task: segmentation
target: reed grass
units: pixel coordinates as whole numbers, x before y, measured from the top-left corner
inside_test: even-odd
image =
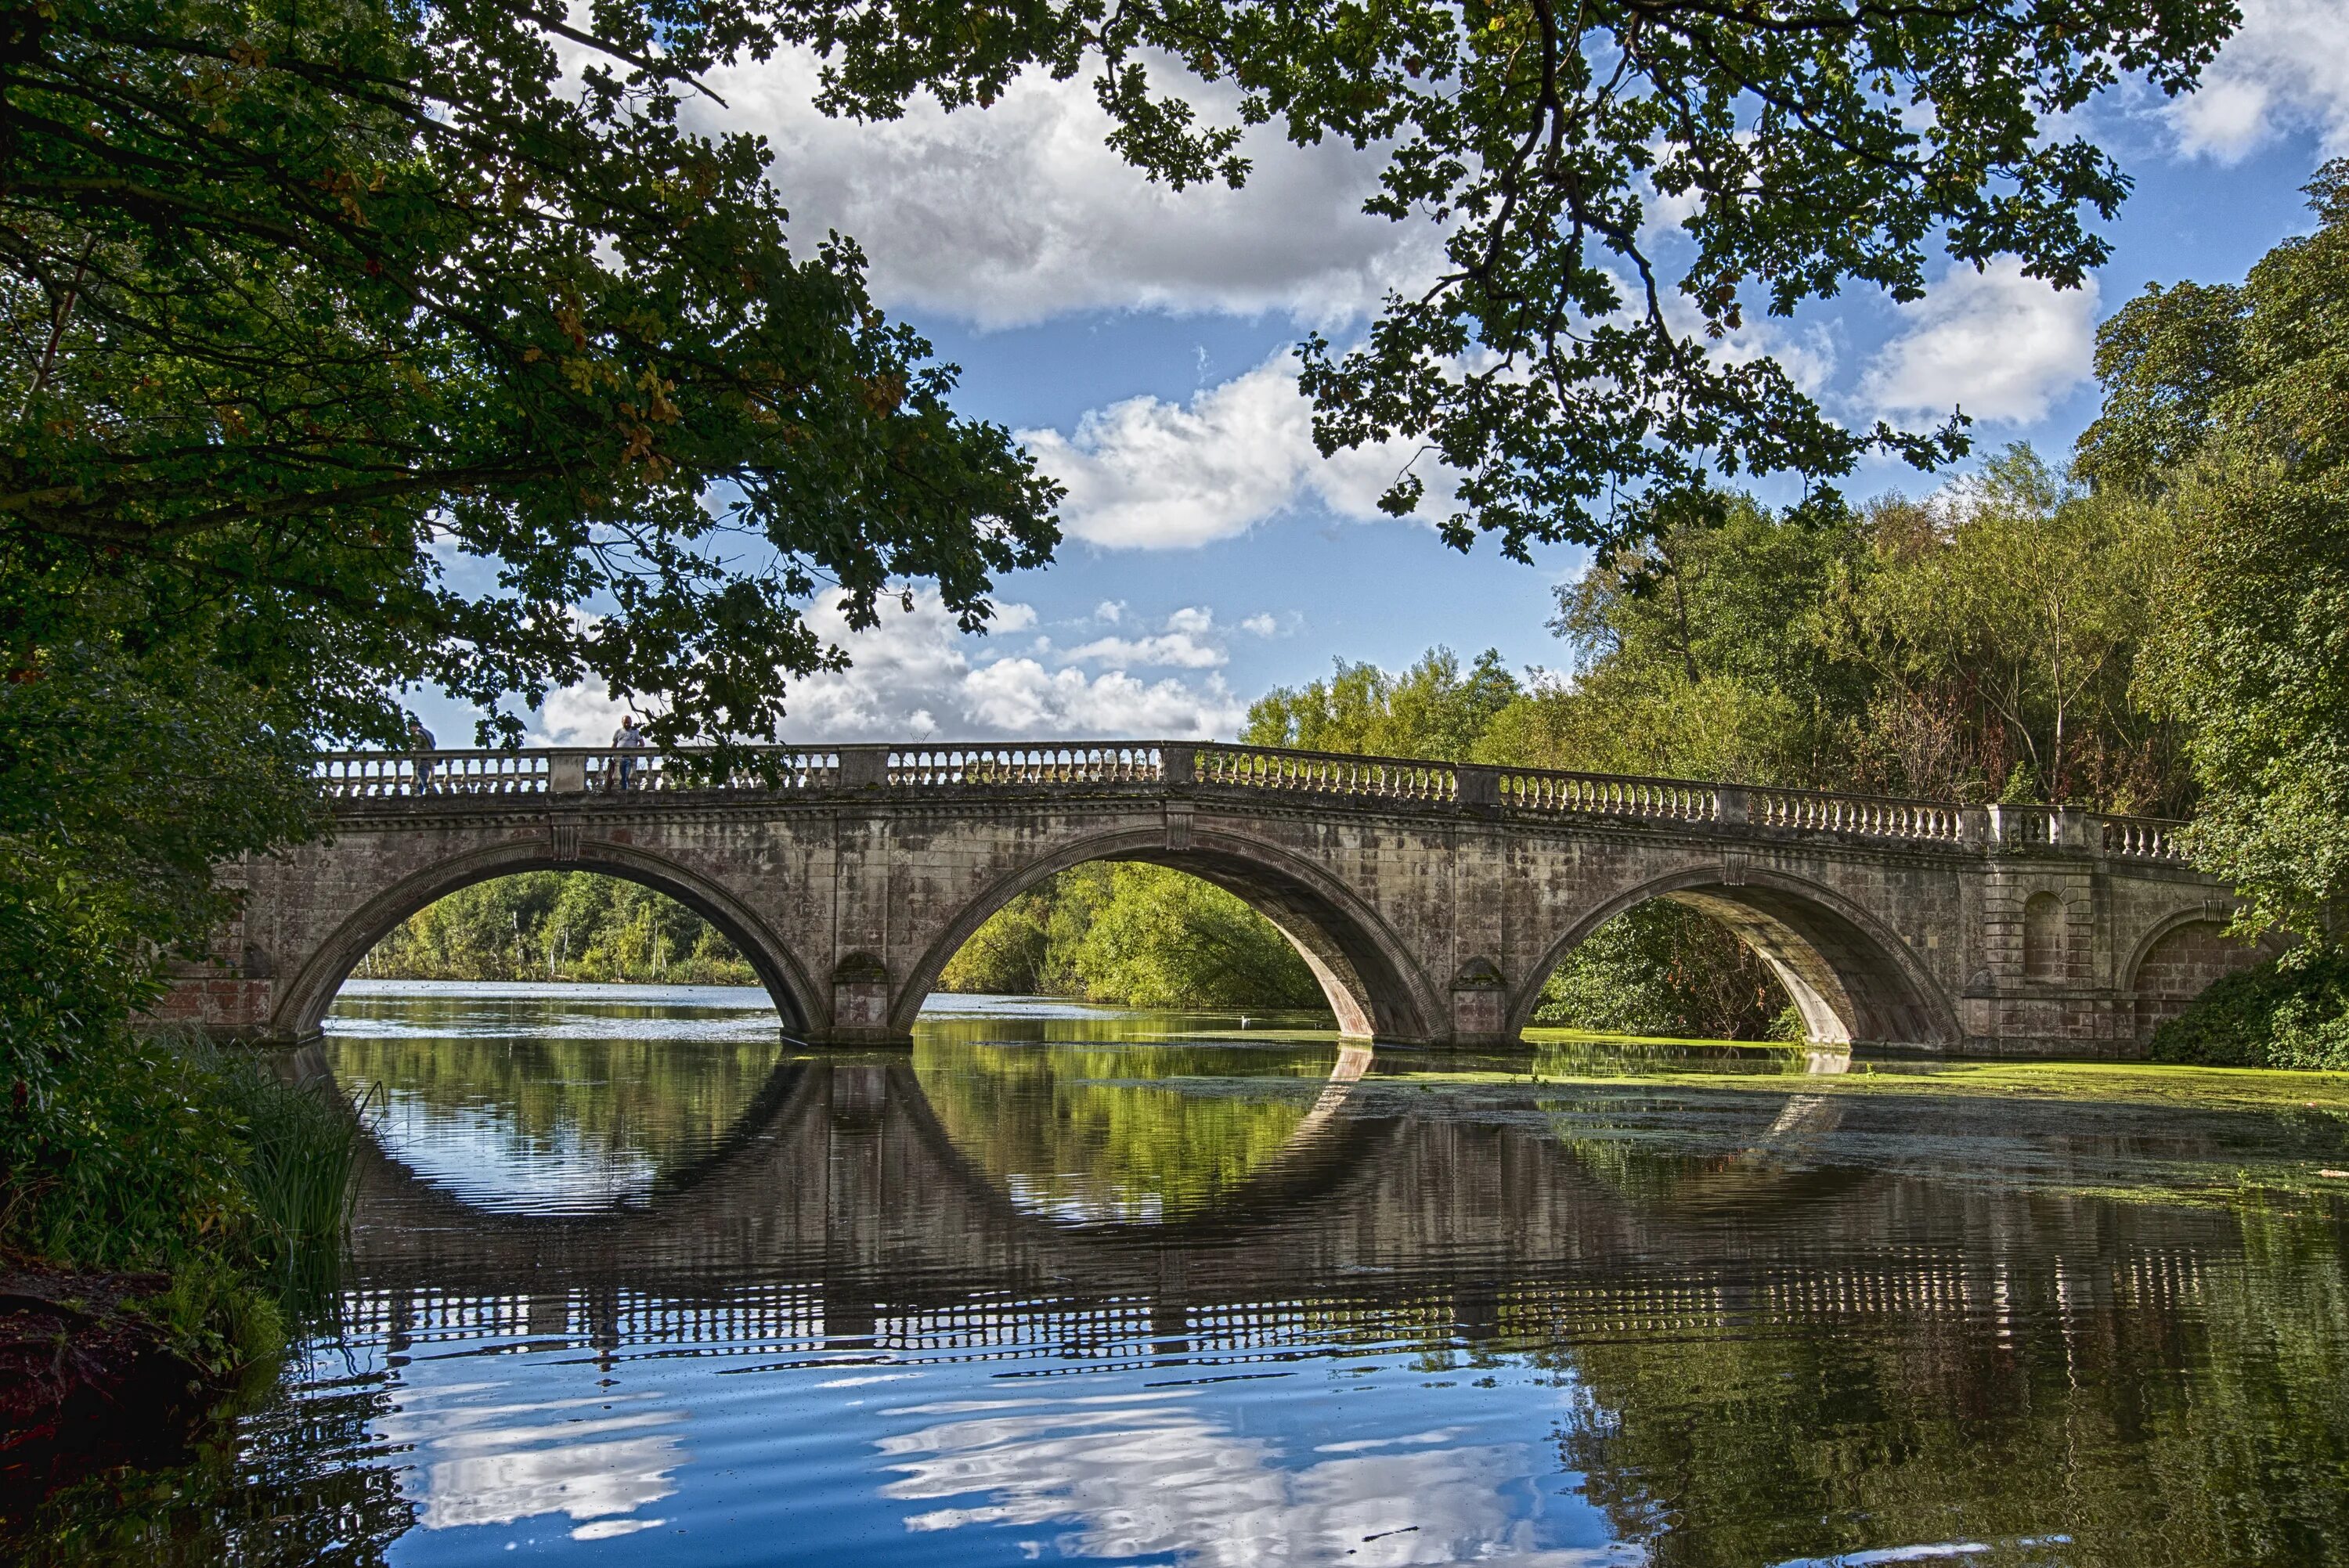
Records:
[[[251,1250],[290,1311],[299,1315],[336,1284],[356,1194],[358,1148],[363,1132],[362,1114],[327,1078],[292,1082],[250,1059],[228,1064],[222,1081],[229,1110],[243,1124],[247,1153],[241,1173],[252,1202]]]

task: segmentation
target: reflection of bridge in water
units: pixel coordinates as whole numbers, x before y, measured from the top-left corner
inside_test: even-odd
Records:
[[[892,1359],[1044,1357],[1091,1362],[1226,1361],[1358,1336],[1489,1346],[1839,1320],[1896,1322],[1930,1355],[1998,1339],[2011,1322],[2178,1308],[2201,1292],[2203,1254],[2239,1249],[2232,1218],[2000,1192],[1809,1162],[1813,1144],[1834,1132],[1897,1131],[1913,1102],[1740,1090],[1741,1138],[1703,1157],[1578,1150],[1544,1113],[1368,1115],[1346,1106],[1348,1077],[1332,1080],[1291,1142],[1211,1212],[1167,1224],[1062,1224],[1024,1211],[954,1146],[904,1060],[787,1062],[731,1146],[632,1210],[562,1219],[484,1214],[374,1154],[348,1275],[357,1324],[402,1336],[457,1329],[570,1337],[602,1348],[720,1340],[784,1354],[862,1348]]]

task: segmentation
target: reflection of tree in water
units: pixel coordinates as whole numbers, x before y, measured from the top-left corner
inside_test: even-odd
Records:
[[[957,1149],[1025,1210],[1058,1218],[1091,1221],[1171,1218],[1197,1213],[1235,1190],[1278,1156],[1312,1109],[1313,1096],[1265,1083],[1327,1078],[1338,1056],[1334,1046],[1276,1051],[1206,1044],[990,1044],[927,1027],[915,1047],[915,1068],[923,1094]],[[1194,1079],[1176,1088],[1146,1080]]]
[[[2349,1315],[2340,1231],[2327,1221],[2244,1213],[2240,1257],[2160,1246],[2158,1214],[2137,1239],[2133,1214],[2106,1209],[2095,1234],[2023,1237],[2013,1268],[1998,1264],[1992,1237],[1924,1269],[1905,1302],[1863,1274],[1823,1267],[1751,1290],[1719,1315],[1626,1301],[1616,1332],[1587,1335],[1564,1356],[1589,1401],[1560,1435],[1561,1456],[1622,1532],[1668,1568],[1780,1563],[1902,1542],[1977,1542],[1994,1547],[1967,1563],[2063,1563],[2069,1568],[2317,1563],[2349,1541],[2349,1402],[2316,1396],[2349,1379]],[[2085,1217],[2067,1203],[2041,1217],[2059,1230]]]
[[[482,1038],[430,1035],[332,1037],[321,1047],[339,1081],[358,1093],[382,1085],[399,1107],[419,1109],[427,1119],[492,1115],[503,1138],[530,1150],[590,1145],[605,1157],[639,1157],[661,1171],[713,1147],[733,1130],[773,1071],[779,1047],[770,1041],[538,1036],[516,1035]]]
[[[1713,1095],[1663,1089],[1649,1092],[1618,1090],[1544,1096],[1536,1102],[1582,1172],[1635,1202],[1647,1204],[1756,1202],[1774,1188],[1816,1186],[1823,1141],[1843,1123],[1846,1103],[1823,1095],[1745,1092]]]
[[[223,1433],[182,1464],[160,1470],[104,1476],[71,1487],[49,1498],[5,1543],[24,1568],[97,1568],[132,1563],[150,1568],[311,1568],[315,1563],[366,1568],[385,1563],[393,1542],[410,1528],[416,1513],[391,1463],[351,1462],[379,1449],[370,1425],[391,1410],[390,1393],[371,1379],[365,1387],[309,1391],[297,1400],[281,1391],[230,1435]]]

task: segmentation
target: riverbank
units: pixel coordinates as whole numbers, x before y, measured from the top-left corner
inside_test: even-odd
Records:
[[[11,1511],[98,1468],[162,1463],[182,1451],[212,1412],[275,1369],[285,1342],[274,1308],[241,1283],[198,1264],[178,1274],[68,1270],[22,1259],[0,1264],[0,1511]]]

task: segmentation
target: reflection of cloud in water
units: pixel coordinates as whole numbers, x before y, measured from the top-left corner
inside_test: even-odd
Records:
[[[503,1387],[496,1383],[471,1383],[405,1389],[399,1411],[378,1420],[378,1432],[387,1440],[414,1445],[422,1462],[407,1472],[403,1489],[419,1503],[419,1523],[428,1530],[509,1523],[528,1517],[560,1512],[575,1521],[598,1521],[573,1533],[580,1539],[605,1539],[661,1522],[616,1519],[675,1492],[669,1473],[686,1459],[677,1431],[647,1431],[685,1419],[682,1411],[624,1408],[642,1395],[520,1403],[471,1402]],[[592,1408],[599,1414],[533,1422],[515,1418]]]
[[[657,1171],[650,1155],[563,1124],[540,1136],[524,1133],[511,1108],[488,1104],[455,1107],[431,1105],[420,1093],[391,1091],[374,1133],[384,1151],[424,1181],[466,1201],[502,1209],[548,1213],[598,1212],[618,1204],[643,1201],[652,1190]]]
[[[1039,1175],[1012,1171],[1005,1177],[1007,1200],[1019,1212],[1059,1223],[1117,1222],[1155,1224],[1164,1220],[1164,1201],[1160,1193],[1134,1190],[1122,1182],[1089,1179],[1083,1172]]]
[[[899,1414],[955,1417],[877,1444],[903,1478],[882,1490],[896,1501],[936,1501],[981,1495],[986,1499],[915,1514],[905,1522],[914,1531],[1072,1523],[1053,1538],[1059,1554],[1122,1559],[1166,1556],[1198,1564],[1330,1562],[1366,1565],[1502,1561],[1546,1565],[1619,1564],[1640,1560],[1637,1550],[1617,1544],[1544,1549],[1538,1542],[1538,1491],[1517,1483],[1548,1469],[1547,1451],[1530,1443],[1440,1448],[1451,1430],[1324,1447],[1345,1454],[1297,1469],[1283,1469],[1274,1439],[1238,1437],[1179,1395],[1144,1395],[1064,1402],[978,1401],[907,1408]]]

